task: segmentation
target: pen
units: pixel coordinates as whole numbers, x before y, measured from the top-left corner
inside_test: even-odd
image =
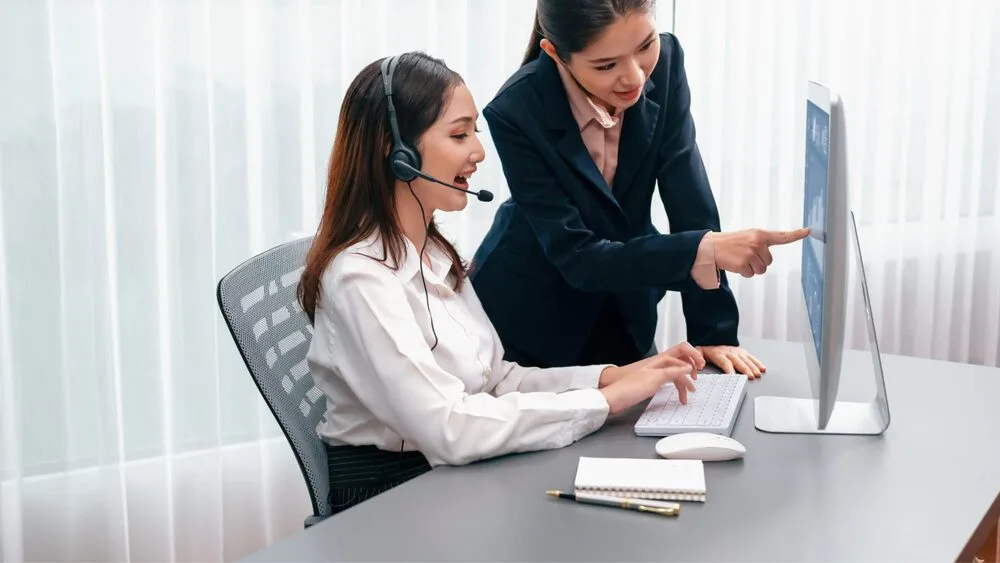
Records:
[[[580,493],[569,493],[557,490],[548,490],[547,494],[556,498],[571,500],[582,503],[593,504],[615,507],[643,512],[648,512],[665,516],[678,516],[681,504],[643,499],[635,499]]]

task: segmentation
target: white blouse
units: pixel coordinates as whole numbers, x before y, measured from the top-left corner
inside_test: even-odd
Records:
[[[544,369],[523,367],[503,359],[504,352],[498,336],[467,279],[456,294],[448,256],[429,242],[426,252],[431,266],[423,269],[438,343],[433,349],[434,337],[419,269],[418,250],[406,239],[406,256],[399,270],[391,270],[392,259],[383,252],[380,236],[374,236],[341,252],[328,266],[322,277],[321,295],[316,310],[313,337],[307,359],[317,386],[327,396],[327,421],[318,428],[322,438],[332,445],[373,445],[387,451],[419,450],[433,467],[442,464],[459,465],[502,454],[564,447],[598,429],[607,420],[608,404],[596,384],[605,365]]]

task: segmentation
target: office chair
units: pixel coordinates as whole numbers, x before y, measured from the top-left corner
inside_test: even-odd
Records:
[[[305,519],[304,524],[307,528],[332,514],[329,498],[330,485],[326,449],[316,430],[323,420],[326,410],[326,398],[316,386],[305,362],[313,332],[312,326],[296,300],[296,291],[312,236],[274,247],[244,262],[223,277],[218,283],[217,297],[220,310],[241,355],[256,385],[291,446],[304,478],[311,499],[313,514]]]

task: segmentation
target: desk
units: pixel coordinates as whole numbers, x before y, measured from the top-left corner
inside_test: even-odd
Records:
[[[753,426],[753,396],[765,394],[809,395],[802,344],[754,340],[744,342],[770,369],[762,380],[751,382],[733,436],[747,447],[747,455],[737,462],[706,463],[707,503],[684,503],[680,517],[673,519],[552,499],[543,494],[549,488],[571,489],[579,456],[654,457],[655,438],[637,438],[632,431],[641,407],[612,418],[602,430],[561,450],[513,455],[461,467],[441,467],[254,554],[246,561],[430,561],[559,561],[736,560],[939,561],[970,560],[1000,515],[1000,369],[893,356],[883,356],[892,422],[882,437],[784,435],[759,432]],[[842,383],[842,399],[861,400],[874,390],[847,376]],[[846,354],[845,367],[871,371],[868,351]]]

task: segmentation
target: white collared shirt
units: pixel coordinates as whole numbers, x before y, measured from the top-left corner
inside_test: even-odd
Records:
[[[327,420],[318,430],[328,444],[374,445],[386,451],[419,450],[432,466],[444,464],[459,465],[502,454],[563,447],[598,429],[606,419],[609,405],[596,387],[603,366],[542,369],[525,367],[503,360],[504,351],[498,336],[467,279],[456,293],[449,272],[451,262],[445,253],[428,242],[426,253],[431,267],[423,267],[438,344],[431,350],[434,340],[415,246],[407,239],[401,267],[393,271],[391,257],[384,254],[380,237],[374,236],[341,252],[324,271],[308,360],[316,385],[327,396]]]

